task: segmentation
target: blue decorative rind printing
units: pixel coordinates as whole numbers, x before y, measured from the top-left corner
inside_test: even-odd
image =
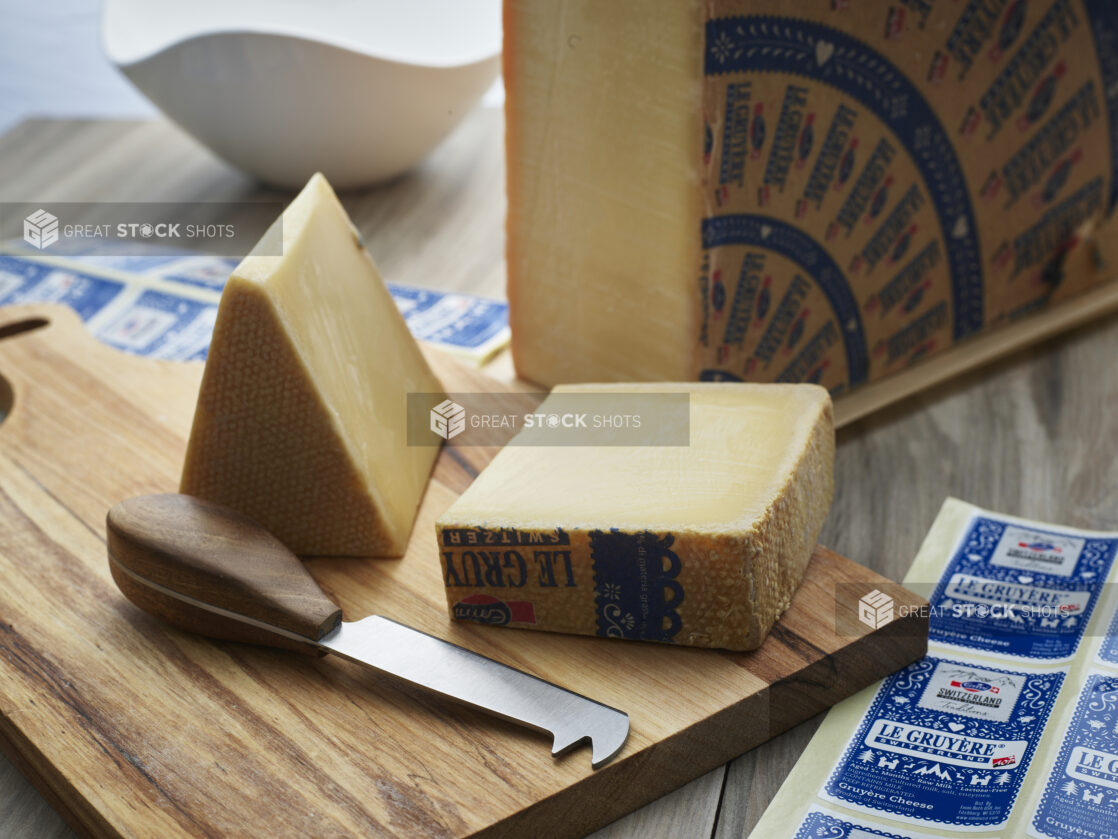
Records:
[[[735,214],[704,219],[701,230],[703,248],[708,249],[724,245],[744,245],[764,248],[778,253],[799,265],[823,291],[838,321],[844,329],[849,382],[853,385],[865,381],[868,374],[868,355],[860,312],[844,274],[827,251],[809,235],[798,228],[774,218],[752,214]],[[730,380],[730,375],[716,371],[704,371],[701,375],[702,380]]]
[[[1113,0],[1084,0],[1085,6],[1096,48],[1102,79],[1102,88],[1104,92],[1110,132],[1111,160],[1111,188],[1107,211],[1112,211],[1118,201],[1118,3]]]
[[[598,624],[597,635],[608,637],[670,642],[681,628],[681,618],[676,611],[684,597],[683,588],[675,579],[681,568],[680,558],[670,549],[674,541],[674,534],[666,533],[662,537],[650,532],[626,533],[612,528],[609,532],[597,530],[590,533],[590,543],[595,579],[595,590]]]
[[[934,203],[943,233],[952,240],[948,255],[951,268],[955,340],[959,340],[981,329],[984,323],[984,280],[977,224],[963,171],[947,134],[935,112],[912,82],[883,56],[859,40],[822,24],[780,17],[752,16],[708,20],[706,29],[705,74],[711,76],[732,73],[778,72],[804,77],[835,88],[862,104],[895,133],[920,171]]]

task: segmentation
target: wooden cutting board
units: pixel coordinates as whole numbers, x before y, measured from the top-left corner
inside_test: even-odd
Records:
[[[858,591],[884,590],[901,605],[918,606],[922,599],[849,560],[819,547],[795,601],[759,651],[740,654],[456,624],[447,617],[432,524],[494,454],[491,449],[444,449],[426,494],[407,555],[403,560],[313,559],[307,566],[350,621],[372,613],[384,614],[624,710],[631,716],[632,734],[617,760],[593,772],[587,747],[553,759],[547,737],[413,689],[334,657],[319,659],[232,643],[213,642],[171,629],[128,603],[110,581],[103,522],[108,507],[135,494],[175,491],[202,366],[135,359],[98,344],[66,307],[38,306],[0,309],[0,409],[9,408],[0,433],[0,745],[81,834],[92,836],[293,836],[579,836],[730,760],[924,654],[927,620],[911,615],[872,631],[853,618]],[[431,357],[450,392],[505,392],[512,390],[440,356]]]

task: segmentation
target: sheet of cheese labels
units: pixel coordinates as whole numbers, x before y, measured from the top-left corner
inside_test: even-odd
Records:
[[[987,511],[950,497],[944,504],[905,579],[905,585],[928,596],[930,607],[929,651],[926,657],[833,707],[751,835],[803,839],[919,839],[923,837],[1035,837],[1041,839],[1118,839],[1118,596],[1118,532],[1097,532],[1037,522]],[[878,599],[867,605],[870,612],[888,607]]]
[[[205,360],[224,283],[240,260],[209,255],[156,253],[119,255],[108,252],[76,257],[30,254],[13,246],[0,253],[0,305],[45,302],[67,304],[76,311],[96,337],[113,347],[142,356],[170,360]],[[507,302],[388,283],[388,288],[414,336],[462,359],[480,365],[504,348],[509,340]]]

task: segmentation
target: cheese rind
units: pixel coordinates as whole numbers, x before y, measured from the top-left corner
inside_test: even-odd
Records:
[[[223,292],[195,415],[180,488],[183,493],[225,504],[255,519],[299,554],[402,556],[438,448],[406,445],[406,399],[408,392],[441,392],[441,385],[430,370],[373,263],[325,178],[315,175],[263,241],[282,237],[282,256],[250,255],[237,267]]]
[[[449,607],[454,618],[525,628],[741,650],[757,648],[788,604],[800,583],[833,495],[834,436],[830,398],[824,389],[810,385],[560,385],[554,394],[686,391],[690,394],[690,446],[507,446],[436,524]],[[548,413],[547,400],[537,411]]]

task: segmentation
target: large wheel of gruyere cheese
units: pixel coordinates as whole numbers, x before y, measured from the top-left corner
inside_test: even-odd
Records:
[[[888,375],[982,331],[1014,324],[1051,302],[1101,281],[1091,271],[1063,272],[1060,257],[1115,204],[1118,112],[1118,4],[1108,0],[899,0],[895,2],[720,0],[701,4],[612,2],[608,10],[517,1],[506,12],[509,137],[509,281],[515,356],[521,375],[543,382],[675,378],[823,383],[835,395]]]

